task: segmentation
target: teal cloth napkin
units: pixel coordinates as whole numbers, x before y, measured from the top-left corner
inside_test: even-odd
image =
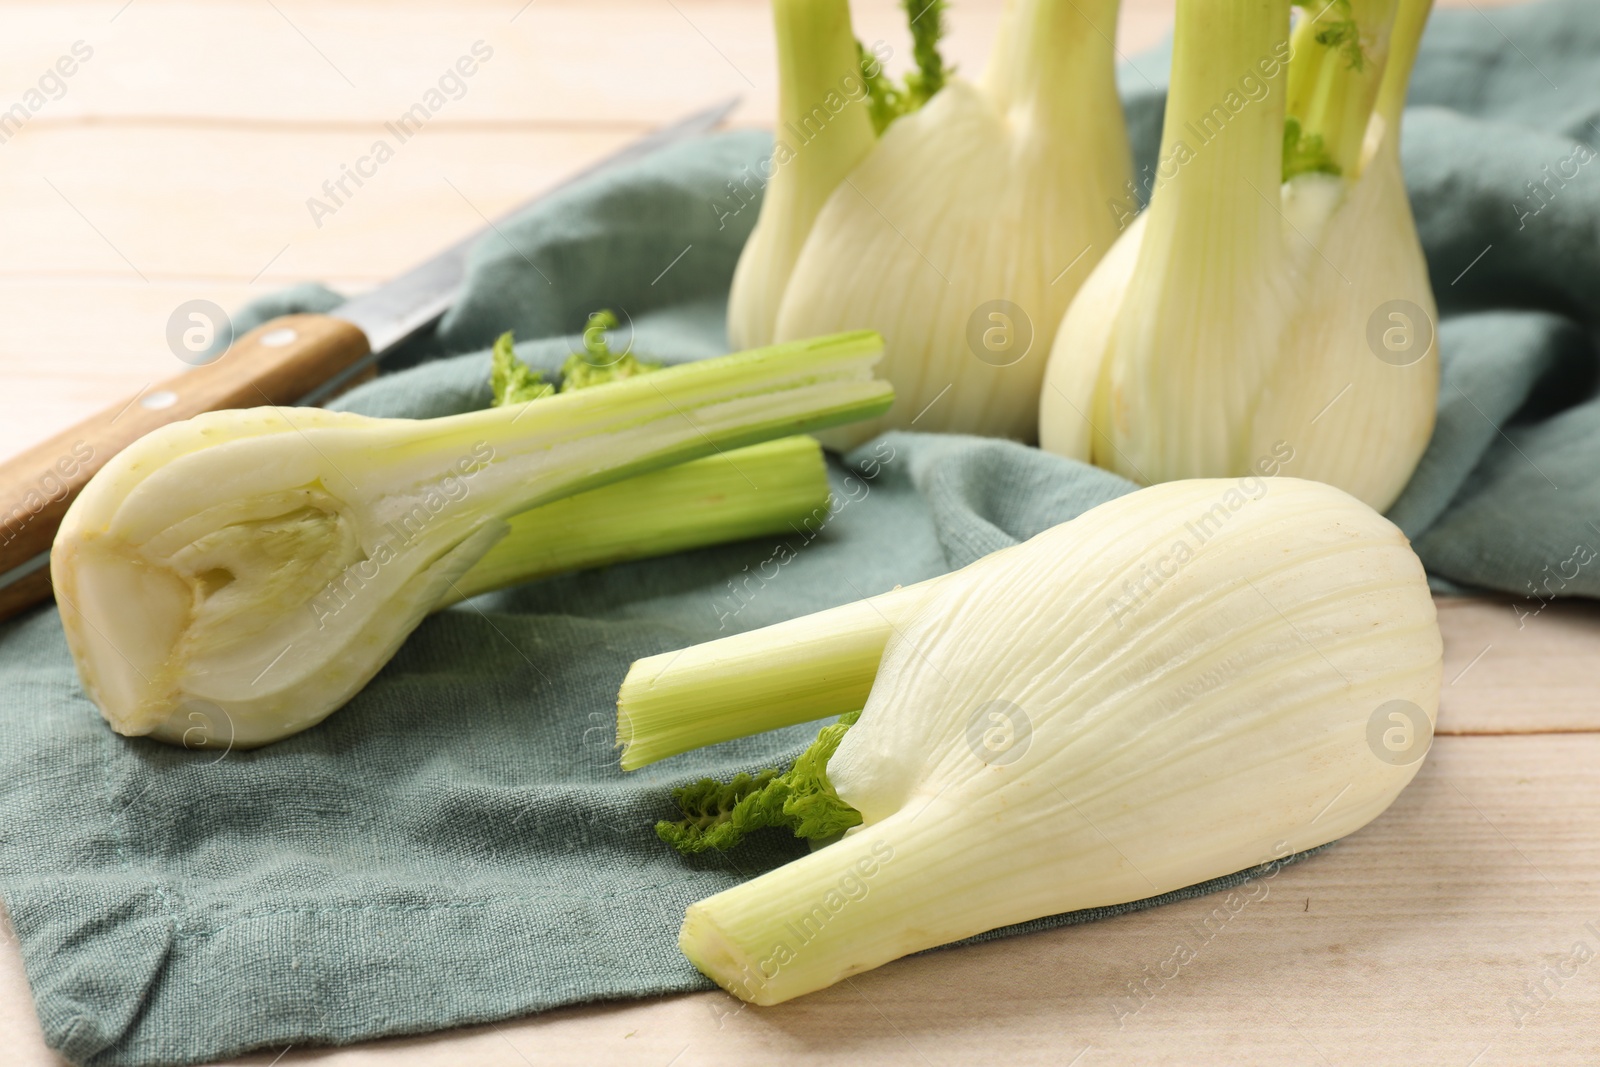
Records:
[[[48,1042],[76,1063],[132,1065],[205,1061],[254,1047],[344,1042],[514,1016],[573,1002],[707,988],[674,944],[686,905],[801,853],[800,844],[771,834],[744,854],[681,859],[651,832],[677,783],[785,762],[815,733],[805,726],[726,744],[623,776],[611,747],[615,689],[633,659],[766,624],[946,572],[1131,489],[1117,477],[1010,442],[894,433],[831,465],[839,507],[824,529],[732,616],[729,580],[773,556],[777,541],[757,541],[544,581],[490,595],[429,618],[363,693],[319,727],[257,752],[188,752],[112,734],[79,689],[54,610],[45,607],[0,628],[0,878]],[[1600,420],[1593,327],[1600,310],[1600,160],[1586,164],[1530,215],[1528,186],[1572,156],[1575,140],[1600,145],[1600,12],[1587,0],[1549,0],[1523,9],[1438,13],[1418,66],[1403,150],[1440,306],[1444,372],[1439,427],[1414,481],[1393,511],[1442,586],[1506,590],[1531,614],[1549,597],[1599,592]],[[589,312],[603,306],[625,312],[639,350],[675,362],[723,352],[722,310],[734,262],[757,212],[732,212],[725,184],[769,149],[766,135],[736,132],[681,146],[561,193],[477,248],[461,304],[388,375],[348,396],[341,406],[377,415],[433,416],[486,405],[487,345],[500,330],[516,329],[524,357],[554,371]],[[1158,55],[1124,69],[1125,96],[1141,161],[1153,158],[1166,68]],[[305,286],[242,313],[240,329],[289,308],[327,309],[338,296]],[[1095,909],[985,936],[1098,918],[1124,909]],[[1260,868],[1162,898],[1208,892],[1273,872]]]

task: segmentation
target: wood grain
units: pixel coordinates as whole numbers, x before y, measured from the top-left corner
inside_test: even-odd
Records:
[[[0,391],[0,455],[12,454],[181,367],[165,341],[169,317],[182,302],[202,297],[227,308],[305,278],[324,280],[347,293],[359,292],[421,261],[516,204],[632,139],[629,133],[514,132],[505,134],[444,131],[416,137],[332,215],[314,221],[305,203],[341,164],[355,159],[372,143],[366,132],[111,128],[47,129],[0,146],[0,251],[0,296],[8,297],[0,325],[0,369],[28,381],[26,404],[13,391]],[[96,159],[109,152],[123,164],[108,171]],[[193,161],[217,156],[198,170]]]
[[[1554,602],[1541,610],[1537,600],[1439,598],[1440,628],[1445,637],[1445,666],[1438,728],[1440,733],[1469,734],[1600,731],[1600,707],[1596,679],[1600,677],[1600,611],[1593,602]]]

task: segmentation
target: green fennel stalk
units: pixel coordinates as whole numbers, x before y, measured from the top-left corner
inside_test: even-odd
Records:
[[[819,444],[810,436],[790,437],[711,455],[556,501],[508,519],[509,531],[447,593],[440,608],[483,593],[561,573],[785,532],[829,506],[826,465]],[[588,388],[662,369],[658,363],[639,361],[632,352],[613,353],[604,333],[618,324],[614,314],[604,309],[591,315],[583,340],[584,351],[570,355],[562,367],[560,393]],[[516,357],[509,331],[493,347],[491,382],[495,405],[518,404],[556,395],[556,387]]]
[[[899,84],[884,70],[881,59],[853,36],[848,0],[773,0],[779,84],[774,152],[764,165],[765,187],[760,216],[737,265],[730,292],[728,324],[729,341],[739,348],[771,343],[782,298],[802,249],[825,202],[870,153],[882,133],[898,119],[921,108],[941,88],[953,70],[945,65],[937,45],[944,32],[944,0],[903,0],[912,35],[916,68]]]
[[[1336,0],[1319,10],[1303,6],[1304,15],[1291,36],[1293,58],[1289,66],[1284,181],[1309,171],[1355,176],[1358,172],[1368,125],[1386,70],[1391,25],[1400,6],[1397,0]],[[1288,153],[1292,135],[1298,135],[1293,160]]]
[[[675,652],[639,660],[632,666],[618,693],[617,743],[622,746],[621,767],[630,771],[676,754],[760,732],[860,710],[872,686],[885,647],[897,623],[909,618],[931,593],[938,579],[751,632],[737,634]]]
[[[848,0],[773,0],[778,53],[778,124],[761,214],[737,266],[730,291],[729,340],[736,348],[771,344],[779,303],[811,226],[831,192],[869,152],[876,141],[869,94],[863,82],[861,49],[851,30]]]
[[[741,540],[785,533],[829,506],[826,466],[820,445],[811,437],[787,437],[684,463],[560,500],[511,517],[507,535],[451,586],[439,607],[512,585],[614,563],[645,559]]]

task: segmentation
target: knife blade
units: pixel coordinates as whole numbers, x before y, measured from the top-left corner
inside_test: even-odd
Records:
[[[546,189],[408,271],[326,313],[281,316],[237,338],[220,358],[153,385],[0,465],[0,620],[50,597],[49,550],[60,521],[82,487],[114,455],[140,437],[164,425],[210,411],[233,407],[321,404],[370,372],[394,349],[436,322],[456,300],[472,248],[481,240],[500,235],[499,225],[557,192],[598,173],[640,159],[673,143],[712,131],[737,105],[736,96],[651,132]]]

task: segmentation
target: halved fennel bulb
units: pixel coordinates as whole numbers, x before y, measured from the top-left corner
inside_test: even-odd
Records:
[[[69,510],[52,550],[52,575],[64,627],[85,688],[116,731],[190,745],[257,746],[311,726],[341,705],[377,672],[423,616],[458,589],[458,580],[506,534],[508,520],[528,509],[639,473],[712,453],[878,413],[892,401],[891,388],[870,376],[882,346],[875,334],[857,333],[742,353],[521,404],[434,420],[377,419],[316,409],[265,408],[216,412],[163,428],[121,452],[94,478]]]
[[[1281,478],[1174,482],[1132,493],[924,587],[885,622],[888,637],[860,716],[826,769],[839,798],[859,811],[864,822],[833,845],[689,907],[679,944],[699,969],[739,997],[764,1005],[784,1001],[910,953],[1044,915],[1142,899],[1256,866],[1348,835],[1381,813],[1416,774],[1436,716],[1443,650],[1423,569],[1400,530],[1348,494],[1321,483]],[[828,613],[820,614],[807,641],[791,622],[770,648],[773,669],[827,671],[841,656]],[[705,684],[710,674],[704,656],[684,670],[640,662],[662,685]],[[771,702],[753,689],[747,733],[767,727]],[[647,714],[630,724],[636,743],[654,727]],[[863,652],[880,638],[862,634]]]
[[[1049,451],[1095,463],[1139,482],[1257,473],[1271,456],[1293,453],[1285,472],[1339,486],[1381,511],[1400,494],[1432,434],[1438,387],[1437,312],[1402,177],[1398,148],[1400,112],[1429,0],[1380,0],[1326,5],[1329,19],[1348,11],[1341,34],[1329,34],[1309,15],[1296,30],[1293,60],[1289,60],[1289,0],[1181,0],[1160,171],[1150,207],[1128,229],[1081,290],[1055,339],[1041,400],[1040,443]],[[1348,41],[1361,41],[1360,66],[1353,67]]]

